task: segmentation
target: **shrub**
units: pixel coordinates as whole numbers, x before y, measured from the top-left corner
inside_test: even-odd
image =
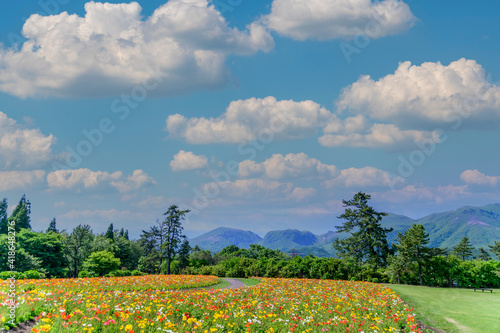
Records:
[[[137,276],[146,275],[138,270],[133,270],[131,273],[132,276]]]
[[[92,274],[87,271],[80,271],[78,275],[78,278],[85,278],[92,277]]]
[[[379,283],[379,279],[377,278],[373,278],[372,281],[374,283]]]
[[[42,274],[37,271],[33,270],[28,270],[30,271],[25,271],[24,274],[26,279],[40,279]]]
[[[84,263],[85,270],[92,272],[99,276],[104,276],[111,272],[116,270],[120,267],[121,263],[119,258],[115,258],[114,254],[108,251],[99,251],[91,254],[88,258]]]

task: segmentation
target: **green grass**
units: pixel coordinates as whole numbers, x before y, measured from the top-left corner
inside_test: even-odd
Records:
[[[496,333],[500,332],[500,289],[494,289],[493,293],[487,292],[475,292],[471,289],[449,288],[437,288],[387,284],[386,286],[397,292],[400,296],[409,306],[413,307],[416,318],[425,324],[442,330],[449,333]]]

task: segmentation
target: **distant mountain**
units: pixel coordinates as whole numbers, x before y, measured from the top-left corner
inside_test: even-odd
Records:
[[[260,245],[273,249],[278,249],[282,251],[286,251],[290,249],[313,245],[318,243],[318,237],[312,233],[308,231],[301,231],[294,229],[286,229],[288,230],[271,231],[266,234],[263,240]]]
[[[402,215],[390,214],[382,219],[382,227],[393,228],[393,232],[388,234],[388,242],[394,243],[398,232],[402,233],[411,225],[417,223],[424,225],[425,229],[429,234],[430,242],[429,246],[445,248],[451,248],[460,242],[463,237],[469,237],[472,244],[477,248],[482,247],[486,249],[495,241],[500,240],[500,204],[492,204],[479,207],[467,206],[447,212],[432,214],[416,220]],[[293,249],[302,256],[310,254],[322,257],[336,255],[331,243],[336,238],[346,238],[348,234],[331,231],[320,235],[315,235],[308,231],[301,231],[293,229],[272,231],[268,232],[263,239],[252,232],[229,228],[218,228],[205,234],[190,240],[192,246],[198,245],[202,248],[214,251],[219,251],[226,246],[233,244],[243,248],[248,248],[250,244],[259,244],[272,249],[278,249],[285,252],[289,252]]]
[[[263,239],[258,235],[250,231],[246,231],[232,228],[220,227],[195,238],[189,240],[191,246],[193,247],[197,245],[201,248],[217,252],[221,250],[225,247],[233,244],[241,248],[248,248],[250,244],[259,244]]]
[[[482,247],[486,249],[495,241],[500,241],[500,204],[492,204],[479,207],[467,206],[451,211],[442,213],[432,214],[418,220],[418,223],[422,224],[430,235],[431,246],[435,246],[453,248],[464,236],[469,237],[471,244],[477,248]]]

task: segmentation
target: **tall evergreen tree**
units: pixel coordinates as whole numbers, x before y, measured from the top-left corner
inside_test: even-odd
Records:
[[[338,232],[351,232],[351,236],[343,240],[335,239],[333,246],[341,256],[355,258],[358,263],[370,263],[376,266],[385,266],[387,262],[387,258],[392,252],[387,241],[387,233],[393,230],[381,227],[381,219],[388,214],[383,212],[378,212],[368,205],[367,203],[371,196],[362,192],[358,192],[354,196],[353,200],[343,200],[344,207],[354,207],[352,208],[346,208],[345,213],[337,217],[346,220],[342,226],[336,226]]]
[[[72,276],[76,278],[83,263],[87,258],[90,254],[92,245],[93,238],[94,238],[91,227],[88,225],[78,225],[66,239],[65,250],[69,262],[72,269]]]
[[[173,205],[162,215],[166,216],[165,220],[161,223],[161,227],[160,232],[163,238],[163,242],[160,251],[162,252],[162,256],[165,256],[167,260],[167,274],[171,274],[170,266],[172,258],[175,256],[182,240],[186,238],[182,233],[183,229],[181,222],[184,220],[186,214],[190,212],[190,210],[186,210],[180,211],[177,205]]]
[[[129,234],[128,230],[125,230],[124,237],[126,240],[129,240]]]
[[[31,230],[30,220],[31,208],[31,203],[26,198],[24,194],[15,208],[12,214],[7,221],[15,221],[15,227],[16,233],[22,229],[27,229]]]
[[[113,241],[114,241],[114,228],[113,223],[111,223],[108,228],[105,234],[105,237]]]
[[[397,244],[394,245],[400,257],[409,264],[413,262],[417,263],[420,285],[423,285],[422,268],[430,258],[430,248],[425,245],[429,243],[429,234],[425,232],[424,226],[420,224],[414,224],[406,230],[404,234],[398,233],[396,240],[397,240]]]
[[[490,250],[496,255],[499,260],[500,260],[500,241],[496,241],[495,240],[494,245],[489,245]]]
[[[478,259],[484,261],[488,261],[492,259],[489,253],[483,248],[479,248],[479,252]]]
[[[453,247],[452,254],[456,254],[455,255],[463,260],[467,260],[467,258],[472,256],[474,247],[471,244],[468,237],[463,237],[461,241],[457,246]]]
[[[179,268],[182,269],[188,266],[189,264],[189,255],[191,251],[191,247],[188,240],[186,238],[182,243],[178,252]]]
[[[5,197],[0,203],[0,234],[8,234],[8,220],[7,213],[8,205],[7,200]]]
[[[49,233],[47,232],[52,232],[59,233],[59,231],[56,227],[56,218],[53,218],[51,221],[49,226],[46,232]]]

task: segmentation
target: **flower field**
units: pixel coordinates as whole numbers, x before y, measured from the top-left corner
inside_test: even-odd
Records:
[[[412,309],[408,309],[396,294],[382,285],[364,282],[329,280],[283,279],[262,279],[261,283],[255,286],[237,289],[177,290],[165,290],[169,282],[176,286],[210,284],[218,281],[217,277],[195,276],[148,276],[146,277],[116,278],[114,282],[106,279],[79,279],[65,280],[61,286],[54,280],[32,280],[26,283],[32,286],[19,296],[20,309],[24,308],[38,315],[39,324],[32,331],[37,332],[66,332],[70,333],[99,332],[207,332],[400,332],[422,332],[416,327],[412,313]],[[144,289],[140,289],[140,278],[144,279]],[[159,288],[153,288],[156,282]]]

